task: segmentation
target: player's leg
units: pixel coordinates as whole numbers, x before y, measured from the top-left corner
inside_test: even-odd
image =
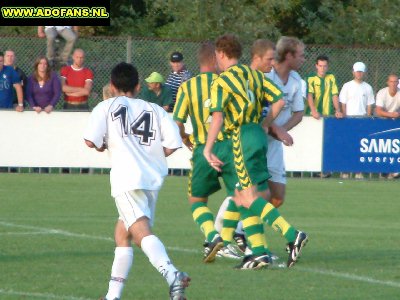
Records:
[[[122,221],[118,220],[115,227],[115,232],[114,236],[116,245],[114,256],[114,260],[112,265],[111,274],[108,290],[105,299],[120,299],[126,279],[127,279],[133,260],[133,249],[131,246],[130,234],[126,229]]]
[[[123,194],[116,198],[116,203],[120,216],[124,222],[125,227],[128,229],[134,243],[141,248],[148,258],[150,262],[166,280],[170,287],[170,296],[184,296],[184,290],[189,284],[190,278],[186,273],[178,271],[176,267],[172,263],[161,240],[150,230],[153,223],[158,191],[139,190],[135,190]]]
[[[214,261],[217,252],[222,248],[223,244],[222,240],[218,232],[215,228],[214,221],[214,215],[207,205],[208,200],[208,196],[217,191],[221,188],[218,178],[218,173],[213,169],[209,165],[202,154],[203,152],[204,145],[199,145],[193,150],[192,163],[192,168],[189,177],[189,183],[188,192],[192,215],[194,220],[204,234],[206,241],[204,245],[204,262],[210,262]]]
[[[284,202],[286,190],[286,185],[281,183],[272,181],[273,180],[268,180],[268,185],[269,187],[267,199],[274,207],[279,208]]]
[[[243,126],[234,131],[232,135],[233,160],[238,182],[239,189],[250,189],[257,194],[257,187],[259,183],[265,183],[269,175],[265,167],[259,159],[260,156],[265,158],[266,152],[266,140],[264,132],[261,127],[256,124],[252,124]],[[243,228],[252,251],[250,258],[246,257],[238,267],[243,269],[248,268],[255,268],[267,266],[270,260],[266,252],[266,245],[263,225],[258,215],[246,208],[242,206],[238,207],[243,224]]]
[[[276,208],[270,203],[253,191],[249,189],[236,192],[234,199],[237,205],[241,203],[244,207],[248,207],[252,212],[260,216],[263,221],[284,236],[288,242],[289,254],[288,263],[288,267],[293,266],[300,254],[302,248],[308,242],[308,236],[303,232],[297,230],[284,219]]]
[[[267,200],[271,203],[277,208],[283,204],[285,198],[286,182],[286,173],[283,154],[283,148],[282,143],[269,136],[268,137],[267,164],[268,171],[271,177],[268,181],[268,185],[269,189],[267,193]]]

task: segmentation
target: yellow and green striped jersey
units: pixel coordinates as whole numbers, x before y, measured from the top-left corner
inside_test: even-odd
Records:
[[[307,77],[307,92],[313,94],[314,102],[317,111],[321,114],[326,116],[330,115],[334,115],[335,111],[333,103],[333,96],[338,94],[338,90],[335,77],[332,73],[327,73],[324,78],[319,77],[317,74],[313,74]],[[306,105],[306,114],[310,115],[310,108],[307,102]]]
[[[260,71],[253,70],[247,65],[238,64],[229,68],[218,77],[213,83],[211,87],[211,112],[220,111],[224,113],[224,121],[225,131],[228,132],[243,125],[251,123],[260,123],[262,109],[267,102],[273,103],[282,98],[282,91]]]
[[[185,123],[189,115],[190,117],[193,129],[193,137],[195,145],[204,144],[206,143],[208,129],[211,122],[210,107],[210,92],[211,84],[218,76],[217,74],[206,72],[198,75],[182,83],[178,90],[173,115],[173,119],[180,122]],[[221,132],[218,137],[219,140],[224,140]]]

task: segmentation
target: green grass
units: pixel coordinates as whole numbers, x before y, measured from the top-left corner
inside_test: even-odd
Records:
[[[164,243],[174,264],[192,276],[192,285],[187,291],[188,300],[220,299],[400,299],[400,266],[398,252],[400,248],[399,189],[398,182],[380,181],[347,181],[311,179],[290,179],[288,183],[287,199],[281,211],[288,221],[310,235],[310,241],[304,251],[300,262],[292,269],[273,268],[260,271],[238,271],[231,268],[238,262],[222,258],[211,264],[203,264],[201,260],[203,236],[194,224],[186,198],[187,177],[168,177],[160,194],[154,230]],[[0,174],[0,299],[14,300],[19,299],[97,299],[105,293],[113,257],[113,228],[117,215],[113,200],[110,196],[109,179],[107,175],[15,174]],[[135,248],[134,264],[123,294],[123,299],[168,299],[168,288],[162,277],[153,268],[140,250]],[[272,250],[282,258],[287,259],[284,250],[285,240],[268,228],[267,235]],[[210,205],[215,211],[225,194],[221,192],[210,198]]]

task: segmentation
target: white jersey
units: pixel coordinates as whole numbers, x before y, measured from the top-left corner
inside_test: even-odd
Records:
[[[101,102],[93,109],[83,138],[92,142],[100,149],[105,138],[107,144],[112,166],[110,177],[112,197],[115,197],[125,192],[137,189],[160,190],[164,177],[169,173],[163,148],[176,149],[182,147],[182,141],[177,126],[163,108],[155,104],[142,100],[129,98],[125,96],[118,96]]]
[[[339,102],[346,104],[346,115],[351,116],[363,116],[367,115],[367,106],[375,103],[374,96],[372,88],[368,83],[364,82],[359,83],[353,80],[344,84],[340,92],[339,97]]]
[[[294,71],[290,71],[287,83],[283,85],[283,83],[279,76],[273,68],[271,72],[265,74],[267,78],[271,79],[283,92],[283,99],[286,103],[277,117],[274,121],[275,125],[281,126],[285,124],[291,117],[293,112],[304,111],[304,102],[302,94],[302,87],[301,78],[299,74]]]
[[[395,95],[392,97],[389,92],[389,88],[387,87],[378,91],[376,98],[376,106],[378,106],[383,108],[388,112],[396,112],[400,110],[400,90],[398,89]]]
[[[285,105],[277,117],[274,121],[275,125],[282,126],[291,118],[293,112],[304,111],[303,89],[302,80],[299,74],[294,71],[290,71],[287,83],[284,85],[277,72],[273,69],[271,72],[265,75],[274,82],[283,92],[283,100],[285,101]],[[286,175],[282,142],[275,139],[267,134],[268,142],[267,158],[268,166],[268,170],[271,176],[270,181],[286,184]]]

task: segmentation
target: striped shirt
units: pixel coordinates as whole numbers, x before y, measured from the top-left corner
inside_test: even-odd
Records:
[[[210,90],[212,81],[219,77],[217,75],[210,72],[205,72],[194,77],[183,83],[178,90],[176,102],[173,115],[173,119],[180,122],[185,123],[189,115],[190,117],[193,129],[193,136],[195,145],[204,144],[206,143],[208,129],[211,122],[210,110]],[[223,139],[222,133],[219,133],[218,137],[219,141]]]
[[[191,78],[192,76],[191,72],[184,68],[184,69],[179,72],[171,72],[168,77],[165,83],[165,85],[169,86],[172,92],[172,102],[170,105],[170,107],[169,111],[172,112],[176,101],[176,98],[178,89],[182,83]]]
[[[308,93],[313,94],[315,109],[321,114],[327,116],[334,115],[335,109],[333,103],[333,96],[338,94],[338,90],[335,77],[332,73],[328,73],[322,78],[315,73],[307,77],[307,85]],[[310,115],[311,111],[309,106],[307,102],[306,114]]]
[[[268,102],[273,103],[282,98],[282,92],[270,79],[266,78],[262,72],[250,69],[247,65],[238,64],[229,68],[218,77],[213,83],[211,89],[211,112],[220,111],[224,113],[224,121],[225,131],[229,132],[236,128],[249,123],[260,123],[262,108]]]

